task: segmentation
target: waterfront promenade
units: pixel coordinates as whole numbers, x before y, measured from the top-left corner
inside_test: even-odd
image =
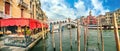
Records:
[[[30,50],[33,46],[35,46],[38,41],[43,38],[43,35],[47,35],[47,32],[50,30],[45,30],[47,31],[43,31],[38,33],[34,35],[32,35],[32,39],[33,38],[37,39],[31,43],[31,44],[24,48],[24,47],[11,46],[8,46],[4,45],[4,40],[7,36],[7,35],[3,37],[0,38],[1,39],[0,42],[1,47],[0,48],[1,51],[24,51],[28,50],[26,51]]]

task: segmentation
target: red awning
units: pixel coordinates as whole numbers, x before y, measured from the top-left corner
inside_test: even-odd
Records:
[[[34,19],[24,18],[9,18],[7,19],[1,19],[0,22],[0,27],[9,26],[29,26],[31,28],[29,29],[42,28],[42,24],[41,26],[42,23]]]
[[[42,23],[40,22],[37,23],[37,28],[42,28]]]
[[[30,19],[30,24],[29,22],[30,29],[32,29],[36,28],[36,21],[32,19]]]
[[[48,28],[48,24],[45,24],[45,27]]]
[[[48,28],[48,25],[45,23],[41,23],[40,21],[34,19],[24,18],[10,18],[6,19],[0,19],[0,27],[11,26],[27,26],[31,28],[29,29],[42,28],[42,24],[43,24],[43,27]]]
[[[29,20],[25,18],[10,18],[6,19],[1,19],[0,22],[0,27],[9,26],[29,26]]]

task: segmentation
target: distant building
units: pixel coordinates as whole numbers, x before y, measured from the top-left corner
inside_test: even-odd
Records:
[[[100,15],[96,17],[99,18],[100,18],[101,24],[104,25],[113,25],[113,12],[106,12],[105,15]],[[113,11],[115,12],[118,25],[120,25],[120,9],[115,10],[117,11]]]
[[[120,9],[118,9],[115,11],[117,20],[118,25],[120,25]]]
[[[45,11],[44,13],[43,10],[41,8],[41,4],[40,0],[30,0],[30,9],[31,7],[30,11],[31,9],[30,13],[31,17],[30,15],[31,18],[39,20],[39,21],[43,21],[45,23],[46,22],[47,24],[47,19],[49,18],[45,15]]]
[[[83,25],[84,25],[84,18],[86,17],[82,16],[80,18],[80,24]]]
[[[96,25],[97,24],[97,20],[94,15],[93,17],[90,10],[88,17],[87,15],[87,18],[84,18],[84,24],[92,25]]]
[[[100,24],[105,25],[106,25],[107,21],[106,23],[106,19],[105,15],[101,15],[97,16],[97,20],[99,18],[99,22]],[[97,22],[98,22],[98,21],[97,21]]]
[[[113,13],[111,12],[107,12],[105,13],[106,21],[106,25],[113,25]]]

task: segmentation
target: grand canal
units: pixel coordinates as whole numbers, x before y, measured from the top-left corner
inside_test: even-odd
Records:
[[[68,29],[64,28],[64,31],[62,33],[62,47],[63,49],[61,50],[66,51],[77,51],[77,29],[75,28],[71,29],[72,33],[72,50],[70,47],[70,34]],[[115,41],[114,36],[114,31],[112,30],[103,30],[104,45],[104,51],[116,51]],[[53,50],[52,41],[52,34],[48,33],[48,34],[45,40],[41,39],[37,44],[37,45],[32,48],[31,51],[55,51]],[[89,29],[89,33],[87,34],[89,34],[88,41],[88,49],[91,49],[87,51],[94,51],[92,50],[98,51],[100,51],[95,49],[99,49],[97,48],[102,46],[100,45],[99,47],[98,45],[97,41],[98,42],[97,36],[98,38],[97,33],[98,31],[97,30]],[[84,51],[84,28],[81,28],[81,32],[80,37],[81,35],[80,40],[80,45],[81,51]],[[55,34],[55,43],[56,51],[59,51],[59,33],[58,32],[53,34]],[[100,50],[101,51],[101,47]]]

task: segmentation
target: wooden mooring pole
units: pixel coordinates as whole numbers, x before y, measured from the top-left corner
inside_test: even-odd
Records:
[[[89,46],[88,41],[89,36],[88,27],[88,22],[86,25],[86,51],[88,51],[88,44]]]
[[[98,43],[98,47],[99,51],[100,51],[100,32],[99,34],[100,30],[99,23],[99,18],[96,20],[98,20],[97,24],[98,22],[97,26],[97,30],[98,34],[97,33],[98,39],[97,37]]]
[[[79,18],[77,21],[77,43],[78,47],[77,45],[78,51],[80,51],[80,29],[79,22]]]
[[[120,46],[119,41],[119,36],[118,29],[118,25],[116,19],[116,15],[117,14],[113,13],[113,20],[114,28],[114,32],[116,44],[117,51],[120,51],[120,47],[119,44]]]
[[[99,19],[100,21],[99,25],[100,23],[100,33],[102,46],[102,51],[104,51],[104,41],[102,29],[101,19]]]
[[[62,38],[61,33],[62,33],[61,29],[61,25],[62,23],[60,21],[59,28],[59,33],[60,45],[60,51],[62,51]]]
[[[43,41],[43,51],[46,51],[46,42],[44,38]]]
[[[46,48],[45,45],[45,33],[44,28],[42,23],[42,32],[43,44],[43,51],[47,51],[44,49]]]
[[[71,30],[72,26],[71,28],[71,24],[70,20],[71,21],[69,17],[69,20],[70,25],[68,26],[70,26],[69,30],[70,36],[70,47],[72,50],[72,37]]]
[[[87,51],[88,47],[87,48],[88,44],[88,23],[85,23],[84,28],[84,51]],[[88,21],[87,20],[87,22],[88,22]]]
[[[84,30],[84,51],[86,51],[86,25],[85,23]]]
[[[52,42],[54,51],[55,51],[55,44],[54,35],[54,31],[53,33],[54,29],[54,24],[52,24]]]
[[[71,27],[69,31],[70,33],[70,47],[72,50],[72,38],[71,29]]]

